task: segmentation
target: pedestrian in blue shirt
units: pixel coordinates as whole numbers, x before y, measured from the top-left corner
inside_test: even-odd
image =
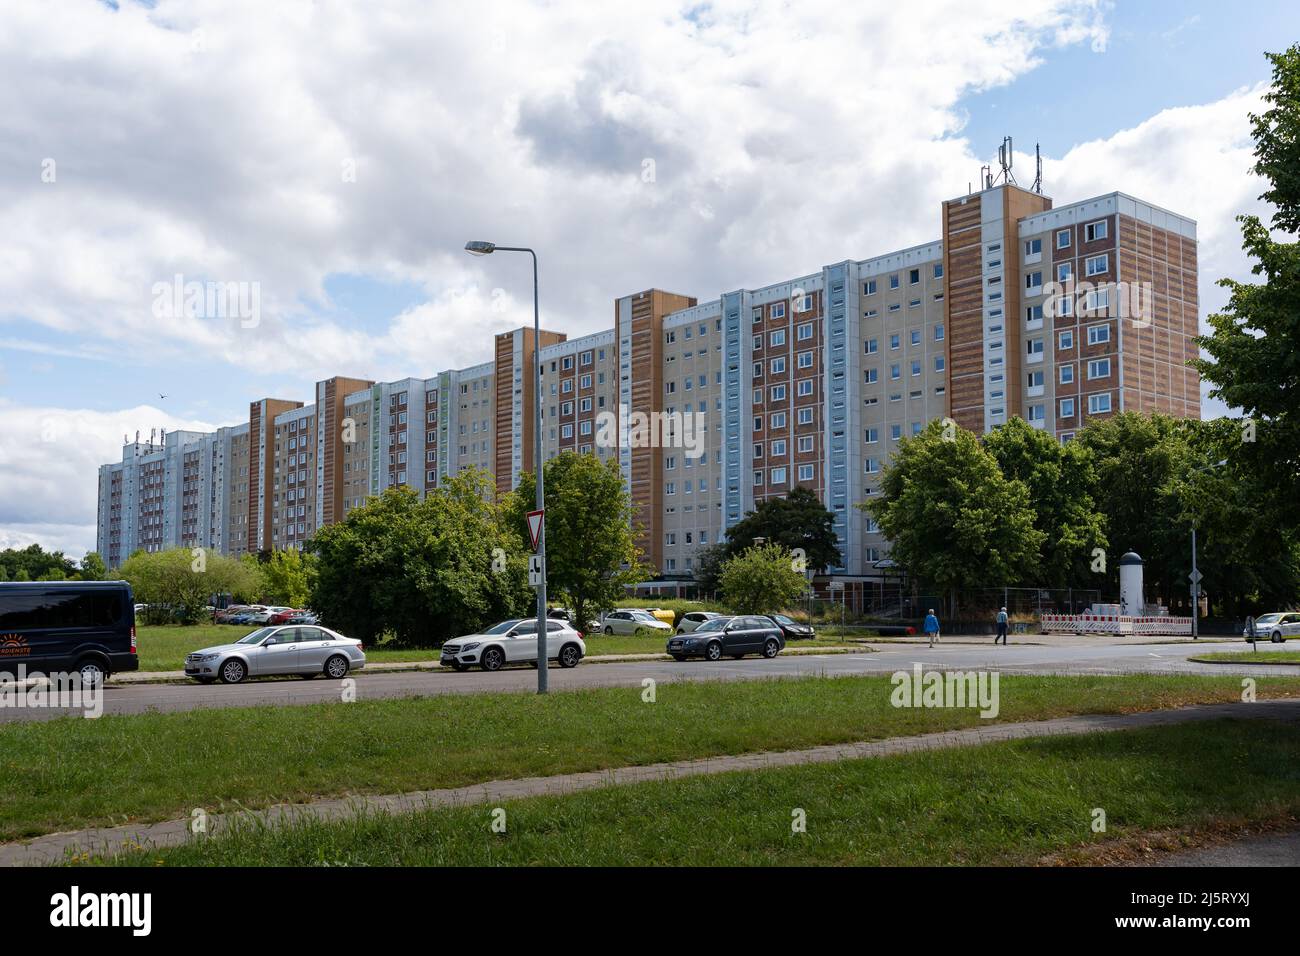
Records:
[[[936,642],[940,640],[940,632],[939,622],[932,608],[930,608],[924,621],[923,629],[929,639],[929,646],[933,647]]]
[[[1008,615],[1006,607],[1002,607],[996,617],[997,633],[995,640],[995,645],[1000,641],[1003,645],[1007,644]]]

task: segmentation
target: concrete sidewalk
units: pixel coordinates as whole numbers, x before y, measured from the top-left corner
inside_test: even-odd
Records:
[[[1059,735],[1085,734],[1231,718],[1264,718],[1300,722],[1300,699],[1273,699],[1253,703],[1206,705],[1133,714],[1078,716],[1031,722],[1011,723],[906,737],[822,746],[801,750],[714,757],[552,776],[492,781],[465,787],[386,795],[323,799],[303,804],[281,804],[262,810],[208,815],[207,835],[218,835],[235,822],[276,825],[302,818],[339,820],[364,812],[401,813],[431,808],[491,804],[537,796],[566,794],[610,786],[679,779],[719,773],[825,763]],[[44,836],[23,842],[0,845],[0,866],[36,865],[61,861],[69,854],[87,852],[111,854],[125,848],[178,846],[190,838],[189,818],[159,823],[88,829]]]
[[[110,676],[110,682],[121,684],[160,683],[185,683],[191,681],[182,670],[153,672],[143,671],[117,673]],[[423,671],[446,671],[437,660],[404,662],[370,662],[354,676],[364,676],[368,673]],[[616,663],[642,661],[671,661],[671,657],[665,653],[643,653],[639,654],[596,655],[584,657],[580,664]],[[782,653],[787,655],[872,653],[873,649],[864,644],[854,645],[811,647],[787,647]]]

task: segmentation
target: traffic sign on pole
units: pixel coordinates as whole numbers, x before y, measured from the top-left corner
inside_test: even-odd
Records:
[[[535,510],[527,513],[528,532],[530,536],[531,546],[534,551],[537,550],[542,530],[544,517],[544,510]]]
[[[539,554],[534,554],[529,556],[529,585],[536,587],[542,583],[543,573],[543,557]]]

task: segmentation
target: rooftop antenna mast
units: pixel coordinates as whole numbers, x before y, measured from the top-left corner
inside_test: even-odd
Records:
[[[1011,136],[1005,136],[998,150],[998,160],[1000,171],[996,178],[991,181],[995,183],[1002,183],[1015,185],[1016,181],[1012,172],[1013,160],[1013,142]]]
[[[1042,162],[1040,144],[1036,143],[1035,149],[1036,161],[1036,177],[1032,187],[1032,191],[1038,194],[1042,195]]]

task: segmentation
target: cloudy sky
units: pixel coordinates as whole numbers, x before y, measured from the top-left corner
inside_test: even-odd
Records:
[[[1224,302],[1215,278],[1248,275],[1233,216],[1257,209],[1246,118],[1269,74],[1263,54],[1300,36],[1300,13],[1293,3],[920,0],[902,3],[789,2],[354,2],[0,0],[0,547],[38,542],[78,556],[94,545],[96,465],[120,456],[121,435],[160,426],[207,428],[246,420],[248,400],[265,396],[310,400],[313,381],[337,373],[384,380],[487,361],[493,332],[532,321],[526,259],[469,257],[460,250],[469,237],[536,246],[541,256],[543,324],[575,335],[611,326],[614,298],[652,286],[709,299],[726,290],[765,283],[938,238],[940,200],[965,193],[1006,133],[1015,137],[1019,180],[1031,182],[1033,143],[1043,144],[1045,191],[1061,203],[1119,189],[1198,220],[1205,312]],[[258,291],[256,324],[238,312],[188,317],[163,294],[179,277]]]

